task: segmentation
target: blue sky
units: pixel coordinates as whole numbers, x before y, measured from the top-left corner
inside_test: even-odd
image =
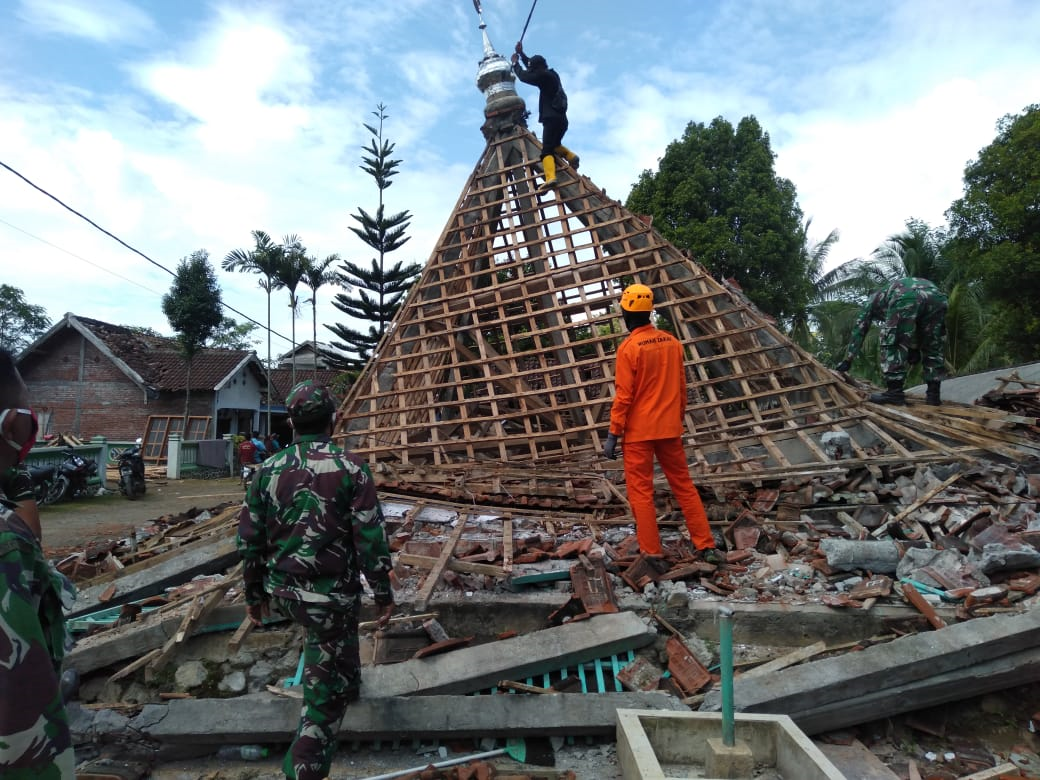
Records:
[[[261,228],[277,237],[297,232],[318,258],[334,253],[366,264],[373,254],[349,230],[358,207],[374,211],[377,191],[358,165],[376,103],[388,105],[387,135],[404,163],[386,196],[388,211],[411,210],[410,241],[391,259],[425,262],[483,149],[483,98],[474,85],[482,44],[472,0],[282,0],[209,2],[186,0],[0,0],[0,160],[169,268],[196,249],[207,249],[216,267],[229,250],[250,245],[250,229]],[[842,234],[831,263],[864,256],[913,216],[941,226],[945,209],[961,194],[963,167],[994,139],[998,118],[1040,100],[1040,5],[1032,0],[947,1],[673,0],[640,4],[611,0],[540,0],[524,40],[528,54],[542,53],[561,74],[569,96],[571,125],[565,142],[582,156],[582,171],[620,201],[689,123],[756,116],[771,138],[778,173],[792,180],[817,241],[834,228]],[[159,305],[171,278],[0,169],[0,276],[57,319],[65,312],[170,332]],[[482,5],[490,39],[499,52],[509,55],[531,7],[528,0],[485,0]],[[227,303],[264,322],[266,300],[253,277],[218,272]],[[288,336],[291,320],[285,293],[274,294],[274,329]],[[341,320],[325,288],[319,320]],[[311,334],[307,307],[296,324],[300,341]],[[520,83],[517,90],[533,105],[534,92]],[[276,336],[275,353],[289,348]]]

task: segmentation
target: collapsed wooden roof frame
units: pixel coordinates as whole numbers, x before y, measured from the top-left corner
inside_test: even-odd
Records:
[[[980,450],[980,441],[941,422],[873,405],[783,334],[737,290],[718,281],[661,236],[646,220],[632,213],[566,164],[560,163],[556,190],[539,194],[541,146],[526,125],[522,108],[489,119],[484,129],[488,142],[423,270],[374,355],[341,405],[336,434],[396,485],[421,493],[427,484],[439,495],[465,496],[467,489],[445,490],[445,483],[461,486],[469,475],[481,482],[480,493],[511,494],[509,483],[526,493],[534,477],[541,486],[597,476],[620,467],[599,457],[613,395],[614,351],[624,336],[616,303],[624,286],[638,280],[654,289],[656,310],[684,345],[689,386],[687,446],[693,471],[731,478],[761,478],[871,464],[964,458]],[[828,454],[819,437],[830,431],[849,435],[847,451]],[[618,496],[600,485],[599,494]],[[560,495],[575,495],[572,485]]]

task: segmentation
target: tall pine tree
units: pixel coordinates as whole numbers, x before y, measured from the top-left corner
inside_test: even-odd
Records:
[[[361,226],[350,228],[362,241],[377,252],[369,268],[346,260],[340,264],[339,273],[340,284],[354,287],[354,294],[340,293],[334,297],[333,305],[352,319],[370,323],[366,333],[343,323],[325,326],[342,341],[332,342],[332,346],[351,357],[339,361],[331,356],[338,369],[358,369],[367,362],[390,324],[406,293],[421,269],[418,263],[388,265],[387,255],[400,247],[410,239],[404,235],[411,218],[409,211],[386,215],[383,192],[390,187],[401,160],[391,158],[395,145],[382,137],[386,106],[379,104],[373,114],[378,120],[378,127],[365,124],[372,137],[364,152],[360,168],[374,179],[379,193],[378,207],[374,216],[359,207],[356,214],[351,215]]]

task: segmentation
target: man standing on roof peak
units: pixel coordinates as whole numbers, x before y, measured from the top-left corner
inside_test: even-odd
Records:
[[[567,97],[557,72],[550,68],[542,54],[529,57],[523,52],[522,43],[518,42],[511,59],[513,69],[520,81],[539,87],[539,121],[543,126],[542,145],[544,181],[538,189],[543,192],[556,186],[556,163],[554,153],[563,156],[574,170],[579,168],[580,157],[561,143],[568,128],[567,109]],[[523,67],[519,62],[522,58]]]
[[[691,478],[682,439],[687,392],[682,345],[674,336],[652,325],[653,295],[650,287],[634,283],[624,290],[621,300],[622,316],[630,334],[616,350],[615,395],[610,414],[610,426],[603,450],[606,457],[614,459],[619,438],[623,438],[626,486],[641,553],[653,558],[662,556],[662,549],[654,499],[653,476],[655,455],[682,510],[690,537],[700,556],[709,563],[721,563],[700,496]]]

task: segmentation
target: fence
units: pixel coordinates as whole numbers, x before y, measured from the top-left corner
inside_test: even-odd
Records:
[[[66,451],[70,451],[87,460],[93,460],[97,465],[97,474],[88,480],[88,485],[95,485],[103,488],[107,487],[105,479],[106,469],[112,456],[111,451],[113,444],[108,442],[104,437],[98,436],[91,438],[90,443],[80,446],[64,446],[52,447],[44,446],[34,447],[25,458],[25,465],[39,467],[55,466],[59,468],[64,459]]]
[[[171,434],[167,454],[167,478],[180,479],[203,467],[224,469],[228,475],[235,475],[233,436],[215,440],[184,441],[176,434]],[[134,446],[136,442],[122,441],[107,441],[106,437],[96,436],[89,443],[82,446],[69,446],[55,447],[41,446],[33,448],[25,459],[26,465],[37,467],[60,466],[68,449],[80,456],[97,464],[97,474],[89,480],[88,484],[107,488],[105,477],[107,468],[117,468],[119,454]]]
[[[233,437],[229,435],[221,439],[189,441],[182,440],[179,434],[170,434],[166,456],[167,477],[171,479],[179,479],[203,467],[224,469],[228,475],[234,475],[234,444]]]

